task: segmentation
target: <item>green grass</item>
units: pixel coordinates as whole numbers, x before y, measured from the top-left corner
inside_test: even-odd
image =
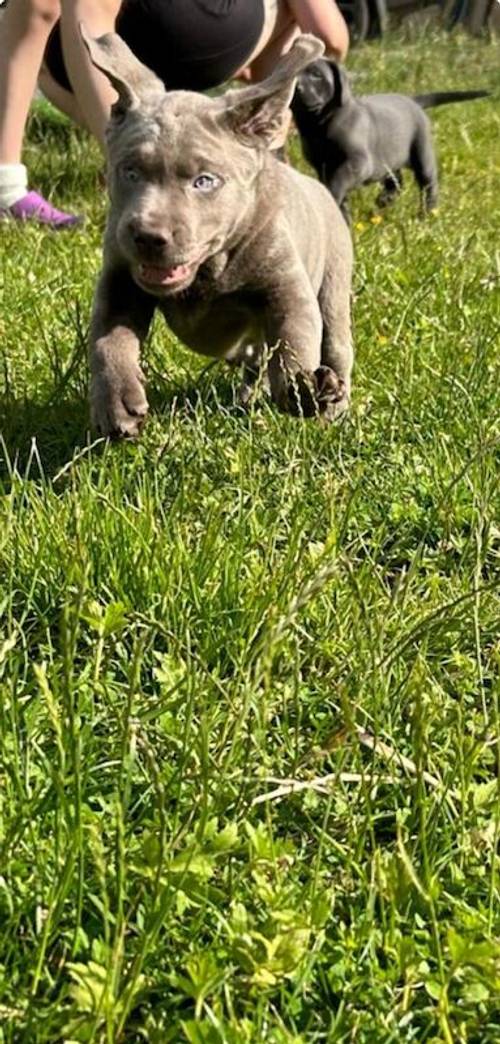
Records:
[[[500,675],[500,383],[499,44],[437,36],[412,44],[397,36],[352,52],[357,89],[490,86],[495,99],[442,109],[433,116],[442,177],[441,212],[423,223],[409,177],[402,201],[373,224],[373,190],[354,200],[356,365],[352,413],[346,423],[329,429],[281,416],[264,402],[247,418],[235,407],[236,376],[187,354],[158,321],[145,359],[154,409],[140,444],[109,446],[87,434],[85,339],[105,212],[97,151],[87,138],[39,110],[31,124],[27,156],[35,186],[89,215],[86,230],[67,236],[1,226],[2,240],[0,590],[0,1041],[53,1044],[70,1041],[217,1044],[303,1044],[311,1042],[494,1044],[500,1034]],[[293,794],[282,780],[306,784]]]

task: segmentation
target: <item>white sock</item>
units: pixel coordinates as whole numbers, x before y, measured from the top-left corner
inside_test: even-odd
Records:
[[[27,192],[27,172],[26,167],[22,164],[0,164],[0,208],[6,208],[11,206],[23,197]]]

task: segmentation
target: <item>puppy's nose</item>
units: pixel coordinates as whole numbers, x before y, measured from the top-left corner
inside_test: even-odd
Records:
[[[130,229],[131,235],[134,242],[138,247],[149,249],[160,250],[166,246],[168,241],[167,237],[161,232],[157,230],[153,231],[146,228],[131,224]]]

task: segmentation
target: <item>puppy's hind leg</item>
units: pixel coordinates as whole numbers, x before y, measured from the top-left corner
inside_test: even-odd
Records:
[[[242,378],[238,393],[238,403],[245,411],[253,405],[261,389],[266,394],[270,393],[269,383],[265,366],[265,352],[258,345],[249,345],[244,350],[243,357]]]
[[[382,208],[393,203],[402,190],[403,179],[401,171],[394,171],[386,176],[381,183],[383,188],[376,199],[376,205]]]
[[[430,125],[425,124],[419,127],[410,155],[410,165],[422,194],[422,207],[424,212],[428,212],[437,208],[438,202],[438,182],[437,165],[432,142]]]

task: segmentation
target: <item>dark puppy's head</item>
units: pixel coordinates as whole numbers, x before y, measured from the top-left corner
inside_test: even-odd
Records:
[[[134,279],[143,289],[160,296],[172,296],[190,287],[203,263],[237,241],[239,229],[255,202],[257,181],[265,161],[265,153],[281,135],[297,77],[302,68],[323,51],[323,45],[312,36],[301,35],[267,80],[254,86],[229,91],[215,99],[187,91],[167,92],[159,79],[137,60],[118,34],[108,34],[94,41],[81,29],[93,63],[107,76],[119,95],[106,133],[111,205],[109,228],[116,249],[129,265]]]
[[[341,107],[351,95],[347,74],[343,68],[333,61],[325,59],[319,59],[309,64],[300,74],[297,81],[296,96],[300,102],[309,112],[320,113],[328,104],[330,108]]]

